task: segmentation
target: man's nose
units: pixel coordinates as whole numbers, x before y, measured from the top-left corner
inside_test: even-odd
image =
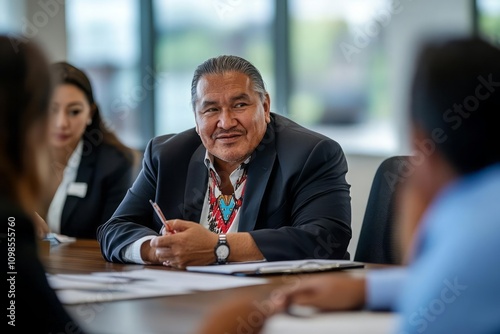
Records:
[[[230,109],[224,107],[219,116],[219,119],[218,126],[224,129],[229,129],[235,126],[236,126],[237,123],[233,113]]]

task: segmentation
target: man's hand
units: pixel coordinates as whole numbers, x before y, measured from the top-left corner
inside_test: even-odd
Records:
[[[208,265],[216,262],[215,247],[218,241],[218,235],[208,230],[200,224],[194,222],[177,219],[174,219],[167,222],[175,233],[169,233],[166,229],[162,229],[163,235],[154,238],[149,242],[144,242],[141,247],[141,257],[146,263],[153,264],[162,264],[180,269],[184,269],[190,265]],[[230,247],[229,261],[234,262],[263,260],[264,258],[250,234],[246,232],[227,233],[227,241]]]
[[[176,219],[174,220],[169,220],[168,223],[176,233],[172,234],[168,232],[164,231],[162,236],[153,238],[150,242],[150,256],[154,253],[155,262],[176,268],[183,269],[189,265],[206,265],[214,263],[216,260],[214,250],[218,240],[218,236],[197,223]]]
[[[335,274],[304,278],[296,285],[284,288],[284,308],[294,305],[312,306],[321,311],[339,311],[359,309],[364,306],[366,298],[365,279],[361,277],[355,277],[348,274],[336,273]]]

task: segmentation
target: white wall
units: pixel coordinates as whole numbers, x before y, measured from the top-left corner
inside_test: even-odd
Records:
[[[352,233],[353,235],[348,250],[353,260],[356,248],[367,202],[369,193],[371,188],[371,184],[377,168],[386,157],[361,155],[347,155],[348,168],[347,181],[351,186],[352,210]]]
[[[407,92],[414,71],[413,66],[420,42],[427,37],[436,37],[443,34],[452,35],[470,35],[473,28],[473,0],[393,0],[400,3],[401,12],[393,16],[390,24],[387,28],[386,45],[388,51],[391,67],[390,77],[392,98],[391,102],[393,113],[400,124],[399,138],[403,144],[403,149],[408,148],[407,136],[408,132],[406,115],[409,101]]]

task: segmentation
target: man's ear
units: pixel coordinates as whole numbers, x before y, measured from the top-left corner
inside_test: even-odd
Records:
[[[271,120],[270,115],[270,107],[271,103],[269,94],[267,92],[264,97],[263,105],[264,109],[266,123],[268,123],[269,124]]]

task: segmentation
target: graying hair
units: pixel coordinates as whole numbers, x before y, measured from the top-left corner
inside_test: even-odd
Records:
[[[267,93],[264,82],[260,73],[255,66],[248,61],[238,56],[226,55],[222,55],[207,60],[198,66],[194,73],[191,88],[191,101],[193,110],[195,110],[195,105],[198,97],[196,96],[197,85],[201,77],[208,74],[223,74],[229,72],[238,72],[247,75],[251,80],[254,91],[259,94],[262,101]]]

